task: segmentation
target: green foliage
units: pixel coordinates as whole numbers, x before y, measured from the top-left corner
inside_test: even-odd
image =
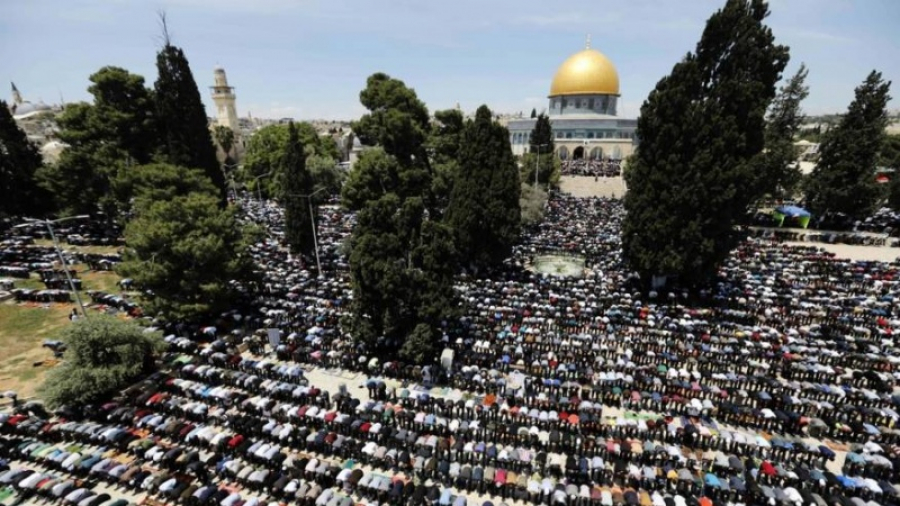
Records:
[[[883,81],[881,73],[873,71],[855,91],[855,98],[837,126],[827,131],[820,146],[819,162],[807,181],[806,194],[807,205],[814,216],[821,216],[825,213],[841,213],[856,218],[865,218],[877,204],[880,193],[875,177],[875,171],[886,136],[885,129],[888,119],[886,108],[889,97],[890,82]]]
[[[154,356],[166,350],[167,346],[158,332],[147,332],[135,322],[101,314],[93,314],[87,319],[79,319],[65,329],[61,338],[67,345],[63,364],[49,372],[41,389],[42,398],[52,409],[64,405],[81,405],[98,402],[127,386],[137,378],[152,371],[154,366]]]
[[[214,126],[213,134],[216,142],[228,159],[231,155],[231,151],[234,145],[235,137],[234,131],[228,127],[221,125]]]
[[[36,173],[42,165],[41,156],[37,148],[27,138],[25,133],[15,122],[5,102],[0,101],[0,195],[4,195],[0,202],[0,218],[7,216],[26,216],[47,214],[47,199],[36,178]]]
[[[537,117],[537,113],[535,108],[533,108],[531,112],[530,118],[535,118]]]
[[[281,163],[282,169],[281,175],[285,215],[285,239],[292,253],[299,253],[308,259],[314,255],[314,242],[312,233],[309,197],[313,190],[313,180],[306,166],[306,157],[296,127],[290,122],[288,133],[288,146]]]
[[[400,81],[381,73],[372,75],[360,95],[362,103],[370,110],[354,126],[354,131],[364,144],[381,146],[364,152],[342,189],[342,204],[359,213],[350,243],[350,262],[354,294],[352,328],[357,338],[374,346],[382,352],[395,353],[418,324],[436,329],[455,307],[452,282],[455,268],[455,253],[451,230],[437,220],[439,212],[429,212],[440,199],[431,193],[434,185],[426,143],[430,130],[428,111],[415,94]],[[437,143],[439,150],[453,145]],[[432,356],[418,356],[423,360],[434,360]]]
[[[536,122],[529,136],[529,148],[531,152],[543,154],[546,153],[553,153],[555,150],[555,142],[551,124],[548,116],[542,113],[536,117]]]
[[[166,42],[157,55],[157,65],[158,77],[155,83],[155,109],[157,122],[161,136],[160,152],[164,161],[170,164],[201,169],[218,189],[220,201],[223,205],[226,200],[226,181],[216,157],[216,150],[210,133],[205,109],[186,57],[181,49]]]
[[[417,97],[414,90],[408,87],[401,81],[382,73],[375,73],[367,79],[367,86],[360,94],[360,102],[370,111],[353,125],[353,130],[364,145],[380,145],[403,165],[413,164],[413,158],[422,158],[417,162],[422,163],[425,157],[424,145],[429,133],[429,115],[426,107]]]
[[[319,155],[312,155],[306,158],[306,166],[314,182],[313,192],[318,192],[323,190],[314,197],[314,202],[320,201],[324,199],[328,196],[340,193],[341,188],[347,176],[347,172],[339,167],[333,158]]]
[[[456,178],[446,215],[448,225],[453,229],[456,248],[462,261],[477,269],[499,264],[511,254],[512,247],[519,237],[520,219],[518,170],[510,147],[508,130],[493,121],[490,109],[486,106],[482,106],[477,110],[475,120],[466,124],[459,155],[459,172]]]
[[[535,182],[535,170],[538,170],[538,183],[542,186],[558,187],[561,176],[561,160],[553,153],[525,153],[520,158],[519,172],[521,182],[533,186]]]
[[[647,284],[654,275],[673,276],[688,284],[703,284],[715,275],[718,267],[741,238],[737,225],[764,190],[759,156],[764,146],[766,109],[776,94],[776,83],[788,60],[788,48],[775,44],[771,30],[762,23],[769,13],[765,0],[728,0],[725,6],[710,17],[694,53],[689,54],[660,81],[642,106],[637,132],[641,142],[634,163],[630,164],[626,176],[628,191],[625,197],[626,218],[623,225],[623,250],[625,258]]]
[[[255,132],[249,140],[243,159],[243,179],[248,185],[261,184],[263,193],[272,196],[277,196],[281,193],[279,187],[282,180],[282,162],[288,147],[288,125],[269,125]],[[330,137],[320,136],[311,124],[304,122],[294,124],[301,142],[308,157],[327,157],[333,161],[340,160],[340,153],[336,144]],[[268,176],[257,180],[253,179],[267,173],[272,173]]]
[[[198,321],[228,309],[236,296],[232,281],[247,281],[252,277],[252,259],[247,249],[248,245],[234,209],[218,207],[218,198],[202,193],[194,192],[167,200],[153,202],[126,226],[125,236],[128,247],[124,260],[117,269],[121,276],[133,278],[136,284],[147,291],[145,308],[151,313],[160,312],[171,318]]]
[[[402,346],[399,352],[400,357],[408,361],[421,364],[433,361],[437,351],[435,343],[437,338],[436,333],[431,327],[425,324],[418,324],[413,330]]]
[[[156,150],[158,139],[153,112],[152,92],[144,86],[144,78],[117,67],[104,67],[89,77],[93,84],[87,89],[94,97],[93,104],[83,103],[68,104],[58,119],[60,140],[68,145],[56,164],[46,166],[37,173],[42,186],[48,190],[58,211],[63,214],[79,214],[95,212],[100,207],[110,214],[115,214],[116,203],[111,192],[111,181],[121,171],[133,165],[148,163]]]
[[[218,193],[212,183],[202,170],[158,163],[128,168],[120,172],[113,185],[117,200],[121,203],[123,209],[132,209],[139,212],[158,201],[170,200],[178,196],[185,196],[192,192],[199,192],[215,197]]]
[[[545,207],[548,200],[548,194],[542,187],[521,183],[520,204],[522,223],[523,226],[531,226],[539,224],[543,218]]]
[[[892,135],[886,135],[880,153],[878,166],[895,169],[900,174],[900,134],[894,134]]]
[[[456,109],[450,109],[435,112],[430,135],[426,144],[430,156],[433,172],[431,192],[435,199],[433,211],[439,213],[449,205],[449,198],[459,166],[458,160],[465,124],[462,112]]]
[[[802,63],[796,74],[790,78],[773,101],[768,115],[765,133],[766,149],[761,165],[763,193],[786,199],[792,197],[802,177],[797,160],[797,154],[794,143],[805,117],[799,104],[809,95],[809,89],[805,82],[809,70]]]

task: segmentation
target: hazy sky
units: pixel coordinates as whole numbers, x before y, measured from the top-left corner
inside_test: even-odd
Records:
[[[620,115],[634,117],[652,87],[698,40],[706,19],[725,0],[570,0],[566,2],[517,0],[3,0],[0,23],[0,97],[9,100],[8,81],[14,81],[27,99],[52,103],[87,99],[88,75],[105,65],[117,65],[144,76],[150,85],[155,78],[155,54],[160,42],[156,12],[165,9],[174,43],[184,49],[211,115],[208,89],[215,64],[226,67],[230,84],[236,87],[239,116],[276,117],[354,119],[363,112],[357,97],[368,75],[379,70],[406,81],[433,110],[461,105],[468,112],[484,102],[497,112],[542,110],[554,71],[567,56],[583,48],[586,33],[592,34],[592,47],[604,52],[618,67],[621,85]],[[770,24],[779,42],[791,46],[790,75],[802,61],[809,66],[811,93],[804,107],[810,114],[844,111],[856,87],[873,68],[895,82],[892,95],[900,96],[900,31],[900,0],[771,0]]]

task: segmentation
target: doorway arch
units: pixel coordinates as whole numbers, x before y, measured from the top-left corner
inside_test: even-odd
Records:
[[[579,146],[579,147],[574,148],[572,158],[573,156],[573,160],[580,160],[584,158],[584,152],[585,150],[583,146]]]
[[[601,160],[603,156],[603,152],[602,148],[598,147],[596,147],[591,150],[590,155],[590,159],[593,160]]]

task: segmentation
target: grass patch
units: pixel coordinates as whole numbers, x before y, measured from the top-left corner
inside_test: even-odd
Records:
[[[96,245],[82,246],[72,245],[61,242],[60,243],[61,250],[82,253],[105,254],[117,254],[122,247],[123,246],[94,246]],[[53,246],[52,240],[48,239],[36,239],[33,244],[40,246]]]
[[[7,303],[0,305],[0,347],[3,351],[0,355],[0,384],[4,385],[4,389],[16,390],[22,399],[32,396],[40,385],[48,368],[43,366],[35,367],[33,363],[53,358],[52,352],[40,346],[43,339],[56,338],[62,329],[69,325],[68,315],[73,306],[69,304],[52,304],[46,308],[40,305],[22,305]]]

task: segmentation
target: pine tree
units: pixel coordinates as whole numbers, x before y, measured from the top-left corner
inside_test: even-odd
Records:
[[[522,179],[524,183],[533,185],[535,181],[535,171],[538,172],[538,183],[543,184],[557,184],[559,176],[559,161],[555,154],[555,143],[551,124],[548,116],[542,113],[536,116],[536,122],[529,136],[529,156],[523,157],[523,166]]]
[[[363,144],[379,147],[365,151],[342,189],[342,203],[358,214],[351,240],[350,265],[354,292],[352,325],[354,334],[361,342],[373,347],[375,353],[395,355],[416,327],[423,324],[436,330],[455,307],[453,281],[455,253],[451,229],[439,221],[441,196],[434,195],[433,173],[426,144],[431,128],[427,108],[403,82],[379,72],[368,78],[366,87],[360,94],[361,103],[369,110],[352,128]],[[405,348],[405,356],[435,358],[431,353],[418,353],[423,336],[437,337],[437,333],[418,332],[412,343]]]
[[[282,183],[285,214],[285,240],[293,253],[299,253],[308,259],[312,258],[315,252],[311,224],[309,197],[313,190],[313,180],[306,166],[306,158],[303,145],[300,140],[296,126],[291,121],[289,125],[287,146],[281,164]]]
[[[47,209],[47,203],[37,182],[36,173],[42,164],[42,158],[37,148],[28,140],[24,131],[20,129],[13,118],[5,101],[0,101],[0,195],[4,195],[0,202],[0,217],[9,216],[42,215]]]
[[[866,79],[855,91],[855,97],[839,124],[825,133],[819,150],[820,156],[817,166],[808,179],[806,191],[807,203],[814,216],[824,218],[831,213],[840,213],[852,218],[865,218],[876,207],[880,192],[875,179],[875,170],[885,143],[888,118],[886,107],[889,100],[890,82],[884,81],[880,72],[872,71]]]
[[[809,71],[802,63],[796,74],[789,79],[773,102],[768,115],[765,135],[766,139],[766,153],[763,159],[763,169],[760,173],[765,193],[777,197],[790,198],[799,184],[802,175],[796,162],[797,158],[794,143],[796,137],[805,118],[799,105],[810,93],[805,81]]]
[[[537,113],[536,108],[533,108],[531,112],[531,118],[535,118],[537,117]]]
[[[164,47],[157,53],[157,63],[158,77],[155,83],[155,99],[157,123],[161,137],[161,153],[165,161],[170,164],[202,169],[219,190],[222,203],[227,199],[225,178],[216,158],[216,150],[209,130],[208,121],[198,88],[182,49],[172,45],[166,39]]]
[[[478,269],[498,264],[508,257],[519,235],[520,219],[518,170],[509,145],[509,135],[507,129],[493,121],[491,111],[484,105],[477,110],[475,120],[467,122],[460,148],[459,174],[456,179],[446,216],[447,222],[454,231],[455,244],[461,263]]]
[[[758,174],[759,156],[764,147],[766,110],[776,93],[776,83],[788,60],[788,48],[775,44],[773,33],[763,22],[769,11],[765,0],[727,0],[726,5],[710,17],[694,53],[689,54],[660,81],[642,106],[637,132],[641,142],[633,163],[625,175],[628,186],[625,202],[627,215],[623,225],[623,255],[647,286],[655,276],[673,277],[685,284],[702,284],[714,277],[719,266],[742,237],[737,226],[763,191]]]

